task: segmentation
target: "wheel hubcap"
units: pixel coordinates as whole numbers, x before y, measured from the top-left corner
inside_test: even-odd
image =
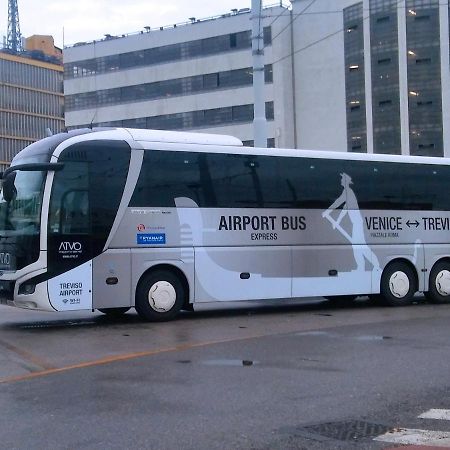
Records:
[[[176,300],[176,293],[175,289],[172,284],[166,281],[158,281],[152,285],[149,291],[148,298],[149,303],[152,308],[153,309],[158,312],[167,312],[171,310],[175,304]]]
[[[397,271],[392,274],[390,278],[389,283],[390,290],[393,295],[398,298],[402,298],[406,296],[409,291],[410,287],[410,282],[408,277],[403,271]]]
[[[435,282],[436,289],[439,294],[443,296],[448,296],[450,293],[450,271],[446,270],[443,270],[438,273],[436,277]]]

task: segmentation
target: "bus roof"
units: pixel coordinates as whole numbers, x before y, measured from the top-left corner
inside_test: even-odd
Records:
[[[210,134],[195,132],[188,132],[153,130],[124,128],[128,132],[134,140],[142,143],[147,142],[167,144],[175,143],[226,147],[221,150],[217,149],[199,148],[198,151],[213,151],[242,154],[248,153],[257,155],[280,156],[288,156],[337,159],[354,160],[362,160],[384,162],[394,162],[427,164],[450,165],[450,158],[440,157],[419,156],[384,154],[355,153],[344,151],[299,149],[267,148],[244,147],[242,141],[235,137],[227,135]],[[188,151],[188,149],[179,148],[178,151]]]
[[[157,130],[133,129],[126,128],[125,130],[130,134],[135,141],[155,142],[172,143],[197,144],[206,145],[233,146],[243,146],[242,141],[235,137],[226,135],[200,133],[180,132]]]
[[[405,155],[354,153],[342,151],[299,149],[264,148],[244,147],[241,140],[233,136],[192,132],[187,132],[106,127],[105,128],[79,129],[56,135],[33,144],[20,152],[14,160],[38,151],[42,152],[41,146],[44,142],[49,147],[46,151],[51,154],[56,146],[64,141],[68,141],[59,151],[70,144],[89,140],[104,139],[115,139],[139,142],[144,149],[151,149],[155,146],[160,149],[175,151],[190,151],[222,153],[259,155],[293,157],[337,159],[343,160],[410,163],[440,165],[450,165],[450,158],[446,157],[413,156]],[[181,144],[175,146],[170,144]]]

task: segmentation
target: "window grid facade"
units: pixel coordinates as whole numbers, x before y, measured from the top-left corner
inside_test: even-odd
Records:
[[[364,35],[363,2],[344,9],[344,37],[345,67],[346,79],[345,77],[346,100],[347,128],[347,148],[349,152],[367,152],[366,112],[365,89],[364,43]]]
[[[410,154],[417,155],[444,156],[443,141],[441,66],[440,59],[439,4],[438,0],[406,0],[407,47],[408,53],[408,90],[410,141]]]
[[[21,137],[29,139],[38,140],[46,136],[46,129],[49,128],[55,133],[61,131],[63,127],[63,123],[62,119],[52,118],[14,112],[0,111],[0,135],[7,136]]]
[[[216,127],[240,123],[247,123],[253,121],[253,104],[194,111],[172,114],[113,121],[96,123],[94,126],[108,127],[120,127],[146,129],[171,130],[182,130],[200,128],[207,126],[212,127]],[[273,102],[266,102],[266,116],[267,120],[274,120],[274,106]],[[90,126],[90,123],[83,126]]]
[[[372,78],[372,104],[374,148],[374,153],[401,154],[400,94],[399,87],[399,57],[397,8],[398,0],[370,0],[370,27]]]
[[[252,68],[248,67],[242,69],[201,75],[197,76],[174,79],[104,90],[100,90],[65,96],[66,111],[86,109],[88,108],[122,104],[133,102],[145,101],[176,96],[192,95],[196,93],[209,92],[221,89],[227,89],[239,87],[251,86],[253,81]],[[265,79],[266,83],[273,83],[272,64],[265,66]]]
[[[64,111],[64,103],[62,94],[56,95],[53,93],[47,93],[17,86],[12,86],[4,85],[2,88],[2,95],[0,98],[0,109],[18,111],[50,116],[59,117],[63,117]]]
[[[202,39],[124,53],[70,63],[64,64],[64,75],[65,79],[69,79],[96,75],[134,68],[149,66],[207,56],[220,53],[234,51],[251,48],[251,30],[239,32]],[[263,32],[265,46],[269,45],[272,39],[270,27],[265,27]]]
[[[53,92],[63,93],[63,78],[60,72],[51,69],[32,65],[7,59],[2,59],[0,56],[0,79],[2,83],[7,83],[19,86],[23,86]]]
[[[374,152],[379,153],[401,154],[400,92],[399,43],[398,15],[404,14],[406,27],[406,35],[399,37],[406,42],[406,67],[409,128],[405,130],[409,135],[409,149],[405,152],[413,155],[444,156],[442,98],[441,63],[440,9],[439,0],[406,0],[400,3],[396,0],[369,0],[370,14],[370,50],[372,70],[372,104]],[[364,37],[358,35],[360,27],[364,25],[362,3],[356,3],[344,9],[344,41],[346,80],[347,151],[366,151],[363,144],[365,136],[355,132],[357,125],[363,124],[360,129],[366,131],[365,116],[366,103],[359,95],[365,95],[364,76]],[[354,142],[361,137],[361,144]],[[450,20],[450,6],[448,12]]]
[[[5,170],[9,166],[9,162],[13,159],[16,154],[26,146],[34,142],[34,140],[18,139],[6,136],[4,137],[0,135],[0,147],[1,151],[0,170]]]
[[[280,98],[280,84],[289,95],[292,87],[293,108],[284,110],[285,98],[277,104],[277,122],[270,124],[270,135],[277,133],[277,142],[281,147],[286,140],[291,146],[324,149],[332,148],[354,152],[367,152],[368,148],[376,153],[444,156],[442,97],[442,83],[448,83],[447,78],[441,79],[441,73],[448,69],[441,67],[441,40],[450,36],[440,36],[439,14],[444,12],[442,1],[434,0],[335,0],[327,3],[332,14],[323,14],[317,22],[311,19],[324,12],[320,5],[311,5],[310,17],[300,17],[293,26],[292,58],[289,76],[282,66],[280,39],[272,42],[270,26],[265,28],[265,45],[272,45],[266,56],[274,61],[275,80],[267,78],[268,72],[266,67],[267,99]],[[253,117],[248,104],[252,102],[250,89],[233,89],[251,85],[251,75],[246,57],[251,47],[251,34],[247,24],[239,23],[237,17],[231,28],[217,26],[219,35],[201,39],[200,24],[195,26],[195,41],[187,26],[183,43],[179,28],[175,33],[178,44],[132,51],[135,47],[117,46],[117,55],[89,59],[95,54],[91,44],[85,51],[75,50],[65,67],[67,79],[72,87],[68,92],[83,92],[68,97],[67,108],[69,125],[88,124],[94,113],[84,110],[102,108],[97,114],[102,125],[135,126],[139,128],[176,129],[208,129],[222,125],[250,123]],[[183,64],[176,79],[164,79],[157,83],[142,71],[132,71],[136,68],[148,67],[147,73],[166,72],[170,67],[162,67],[166,63],[190,60],[192,64]],[[114,86],[122,87],[93,92],[93,79],[72,79],[78,77],[119,72],[114,79]],[[307,52],[309,40],[319,43],[335,25],[344,31],[325,40],[332,58],[320,58],[319,44]],[[307,92],[308,86],[315,82],[324,83],[330,88],[316,94],[318,100],[315,104],[314,92]],[[236,131],[248,144],[252,138],[250,127],[238,126]],[[292,18],[307,5],[309,0],[294,0],[292,4]],[[151,111],[133,110],[132,104],[152,100]],[[211,91],[214,109],[191,110],[205,108],[204,101]],[[234,107],[219,108],[221,95]],[[228,72],[216,72],[215,57]],[[153,42],[144,33],[140,46]],[[196,105],[194,97],[202,92],[202,105]],[[277,37],[281,21],[273,25]],[[206,35],[211,36],[211,27],[205,26]],[[327,101],[332,102],[331,108],[322,108]],[[285,119],[293,117],[293,124]],[[81,61],[73,62],[76,55]]]
[[[5,170],[15,155],[26,146],[46,136],[46,130],[51,129],[53,133],[61,132],[64,128],[63,79],[63,71],[60,67],[38,62],[32,59],[0,53],[0,170]]]

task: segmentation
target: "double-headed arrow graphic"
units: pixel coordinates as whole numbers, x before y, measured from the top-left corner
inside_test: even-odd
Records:
[[[419,223],[416,219],[414,222],[410,222],[409,219],[406,223],[407,226],[410,227],[412,226],[410,225],[414,225],[417,228],[419,225]]]

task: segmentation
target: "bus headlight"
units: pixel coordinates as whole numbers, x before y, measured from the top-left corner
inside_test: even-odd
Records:
[[[19,286],[18,293],[20,295],[29,295],[34,293],[35,291],[36,286],[34,283],[26,282]]]

